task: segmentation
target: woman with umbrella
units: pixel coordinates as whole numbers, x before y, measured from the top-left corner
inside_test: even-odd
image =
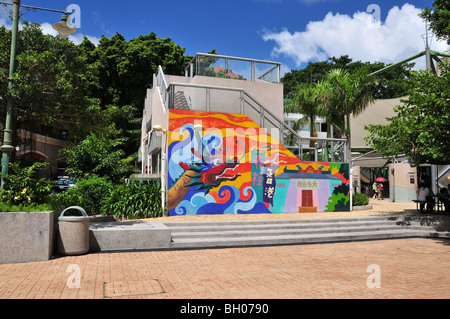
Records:
[[[378,199],[381,200],[383,199],[383,184],[381,183],[386,182],[386,179],[382,177],[378,177],[376,180],[377,183],[378,181]]]

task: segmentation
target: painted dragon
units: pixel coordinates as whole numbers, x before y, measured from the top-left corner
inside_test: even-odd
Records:
[[[185,171],[181,176],[168,191],[167,197],[168,205],[168,209],[172,209],[178,206],[184,198],[191,187],[198,186],[197,190],[204,190],[207,195],[211,189],[219,186],[222,182],[235,180],[240,175],[233,170],[239,165],[237,157],[233,161],[219,162],[217,159],[209,163],[204,162],[188,164],[181,162],[179,164]]]

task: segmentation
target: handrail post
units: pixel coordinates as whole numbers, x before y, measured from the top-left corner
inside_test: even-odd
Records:
[[[265,118],[264,112],[265,112],[263,108],[260,107],[260,127],[264,129],[264,116]]]
[[[195,74],[197,74],[198,76],[199,72],[199,63],[200,65],[199,61],[200,59],[199,55],[196,55],[196,67]],[[192,79],[192,73],[191,75],[191,81]]]
[[[175,88],[174,86],[170,86],[169,95],[169,103],[168,108],[174,108],[175,96]]]
[[[277,84],[280,84],[281,82],[281,65],[278,65],[277,72]]]
[[[206,111],[209,112],[210,112],[210,90],[211,90],[210,88],[206,88]]]
[[[244,98],[244,93],[241,89],[240,94],[240,114],[245,114],[244,111],[244,104],[245,96]]]
[[[251,61],[251,81],[255,81],[256,76],[255,63],[254,61]]]
[[[225,78],[229,78],[229,69],[230,71],[229,64],[229,58],[225,58]]]

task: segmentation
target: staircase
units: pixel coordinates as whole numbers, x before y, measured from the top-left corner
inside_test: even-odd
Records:
[[[205,222],[170,222],[164,223],[171,231],[172,240],[170,244],[170,248],[178,249],[189,248],[234,247],[272,245],[303,244],[341,242],[363,240],[373,240],[418,237],[429,237],[450,238],[449,221],[427,219],[423,217],[418,218],[398,217],[362,217],[360,218],[303,219],[281,220],[247,221]]]
[[[183,91],[179,91],[175,93],[173,104],[173,108],[176,109],[189,110],[190,108],[186,98]]]
[[[192,222],[90,222],[90,252],[106,251],[155,250],[178,249],[195,249],[229,247],[242,247],[276,245],[325,243],[419,237],[428,238],[445,238],[450,239],[450,216],[399,216],[393,217],[376,216],[372,217],[298,219],[278,220],[228,221]]]
[[[284,122],[284,118],[279,118],[276,114],[248,92],[242,88],[236,87],[228,87],[205,84],[198,84],[175,82],[167,82],[166,77],[161,66],[158,66],[156,77],[156,85],[159,89],[165,109],[173,109],[199,111],[214,112],[222,112],[244,114],[266,131],[276,140],[292,152],[297,157],[302,158],[304,152],[314,152],[314,161],[318,162],[319,154],[328,154],[327,159],[321,158],[325,162],[346,162],[346,138],[340,138],[302,137],[288,125]],[[316,146],[312,148],[309,145],[312,139]],[[223,100],[227,101],[228,105],[223,106]],[[235,83],[241,83],[240,80]]]

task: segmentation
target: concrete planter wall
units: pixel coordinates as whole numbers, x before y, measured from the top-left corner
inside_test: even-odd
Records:
[[[35,212],[31,213],[19,212],[0,212],[0,264],[11,263],[17,263],[49,260],[52,256],[54,244],[54,212]]]

